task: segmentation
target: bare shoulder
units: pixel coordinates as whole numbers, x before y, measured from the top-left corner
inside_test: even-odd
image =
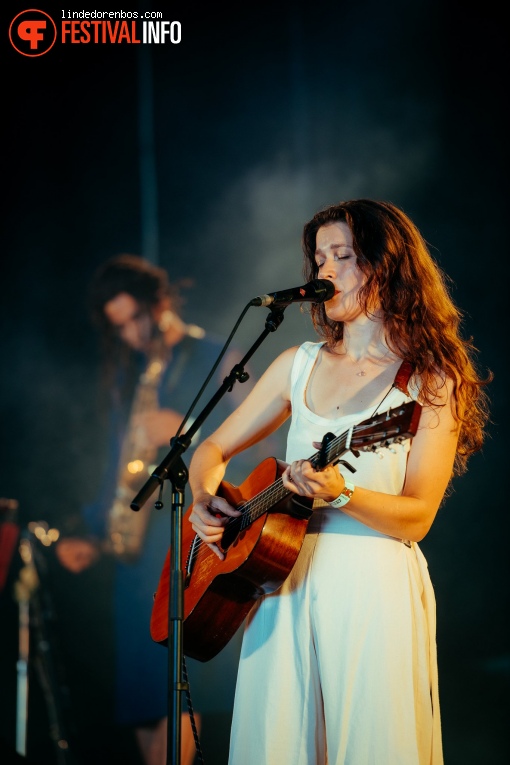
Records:
[[[262,375],[255,387],[255,391],[264,391],[265,396],[269,391],[274,395],[280,395],[288,399],[290,388],[291,373],[298,346],[294,346],[284,351],[277,356]]]
[[[290,369],[292,366],[297,352],[300,346],[294,346],[289,348],[284,351],[276,358],[274,363],[278,363],[283,368],[287,367]]]
[[[269,366],[263,376],[279,376],[283,375],[286,377],[290,374],[294,361],[298,346],[294,346],[280,353]]]

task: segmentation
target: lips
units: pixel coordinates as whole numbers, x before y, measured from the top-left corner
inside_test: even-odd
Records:
[[[335,290],[331,298],[330,297],[328,301],[325,301],[328,303],[333,301],[339,294],[340,296],[340,292],[339,290]]]

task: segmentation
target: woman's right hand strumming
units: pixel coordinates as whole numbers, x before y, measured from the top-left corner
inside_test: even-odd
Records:
[[[241,511],[234,508],[223,498],[209,494],[203,494],[199,500],[194,502],[192,510],[189,519],[195,532],[211,549],[222,560],[226,557],[219,544],[223,536],[224,530],[230,518],[241,516]]]
[[[194,503],[189,519],[195,532],[222,561],[226,557],[220,545],[224,530],[230,519],[240,516],[241,512],[233,507],[223,498],[215,495],[225,474],[228,463],[231,458],[273,433],[290,416],[290,401],[289,397],[290,373],[296,349],[291,349],[281,354],[269,367],[239,406],[210,437],[198,445],[192,457],[190,468],[190,482]]]

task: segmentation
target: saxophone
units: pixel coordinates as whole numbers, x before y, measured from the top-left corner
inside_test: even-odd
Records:
[[[158,388],[168,360],[161,354],[156,354],[149,359],[136,387],[125,437],[122,446],[115,497],[108,514],[107,538],[105,546],[108,551],[124,562],[132,564],[139,556],[142,549],[150,514],[148,509],[133,511],[130,506],[133,497],[149,477],[154,467],[158,449],[154,447],[147,447],[140,428],[136,423],[136,419],[139,414],[159,408],[158,395]]]

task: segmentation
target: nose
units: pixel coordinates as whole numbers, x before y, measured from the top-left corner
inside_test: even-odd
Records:
[[[334,263],[330,260],[325,260],[320,266],[318,270],[318,278],[327,278],[331,279],[335,278],[336,274]]]

